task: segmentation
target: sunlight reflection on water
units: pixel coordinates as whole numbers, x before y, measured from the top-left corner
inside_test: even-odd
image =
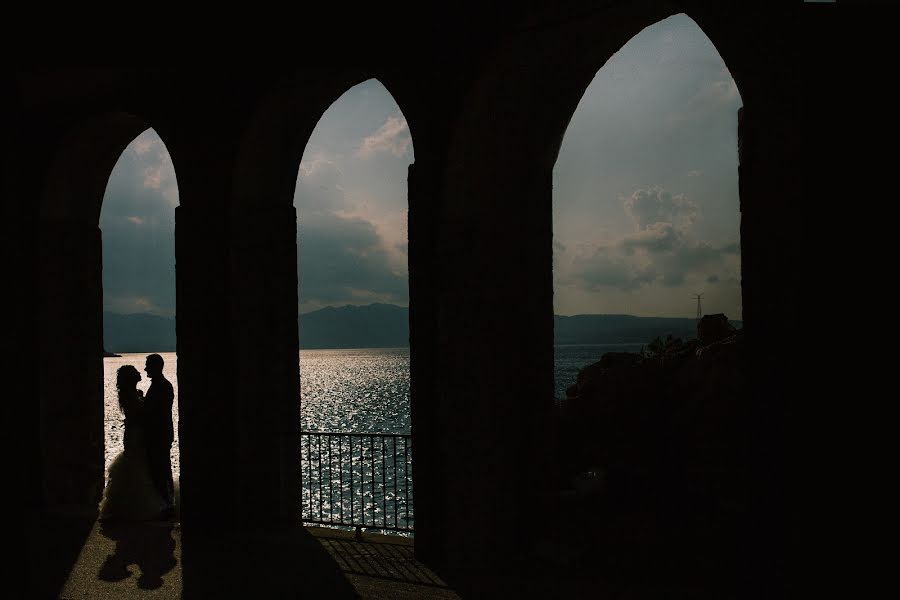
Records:
[[[388,349],[304,350],[300,352],[302,424],[303,431],[332,431],[362,433],[385,433],[410,434],[409,348]]]
[[[301,427],[303,431],[410,434],[410,354],[408,348],[389,349],[302,350],[299,355],[301,379]],[[368,491],[351,492],[350,476],[343,486],[324,494],[314,489],[316,479],[310,479],[312,487],[303,489],[304,506],[332,512],[341,502],[341,495],[347,496],[343,503],[371,513],[371,523],[392,523],[411,527],[414,521],[412,488],[405,499],[405,484],[400,484],[401,496],[391,489],[395,474],[391,472],[386,475],[387,485],[374,483]],[[138,387],[146,393],[151,382],[142,371],[146,354],[125,354],[121,357],[104,359],[105,382],[106,468],[122,448],[122,416],[116,400],[115,372],[123,364],[132,364],[143,374]],[[566,387],[574,383],[578,369],[597,360],[607,351],[636,351],[639,346],[616,344],[612,345],[555,346],[555,392],[558,398],[564,396]],[[172,415],[176,423],[178,418],[177,358],[175,353],[161,353],[165,362],[164,373],[174,386],[176,397]],[[179,475],[178,431],[176,426],[172,455],[173,475],[177,481]],[[297,462],[305,473],[311,466],[308,461],[323,461],[322,455],[315,454]],[[402,462],[412,471],[412,447]],[[330,466],[331,457],[328,453],[325,467],[329,473],[343,468]],[[387,513],[381,510],[382,494],[387,498]]]
[[[302,430],[307,431],[336,431],[410,434],[409,361],[409,348],[392,349],[306,350],[300,351]],[[132,364],[142,373],[142,380],[137,386],[146,393],[151,382],[142,371],[146,354],[123,354],[123,356],[104,358],[104,379],[106,443],[105,456],[107,469],[113,458],[122,450],[122,415],[117,402],[115,384],[115,372],[121,365]],[[178,423],[178,385],[176,372],[177,358],[175,352],[160,353],[165,362],[164,373],[173,385],[176,397],[172,418]],[[176,426],[172,456],[173,474],[177,479],[179,471],[178,431]]]
[[[408,348],[381,349],[302,350],[299,355],[301,378],[301,426],[304,431],[321,431],[410,434],[410,395],[409,374],[410,356]],[[106,467],[122,449],[122,417],[116,400],[115,371],[120,365],[133,364],[143,375],[138,387],[146,392],[151,382],[142,371],[146,354],[124,354],[119,358],[104,358],[105,381]],[[555,347],[555,394],[564,398],[566,387],[574,383],[578,369],[599,359],[607,351],[637,351],[640,345],[626,344],[559,346]],[[177,359],[175,352],[161,353],[165,362],[164,373],[174,386],[176,397],[173,414],[176,424],[178,417],[178,385],[176,373]],[[177,479],[179,469],[178,431],[176,426],[172,453],[173,471]]]

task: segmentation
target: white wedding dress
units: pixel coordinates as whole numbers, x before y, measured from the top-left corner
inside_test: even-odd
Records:
[[[100,507],[100,520],[148,520],[157,517],[166,506],[166,502],[155,487],[150,476],[149,462],[147,458],[143,427],[126,424],[127,432],[127,443],[124,450],[115,457],[109,467],[107,481]]]

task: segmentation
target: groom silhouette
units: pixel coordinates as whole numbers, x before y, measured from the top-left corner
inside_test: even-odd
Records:
[[[172,408],[174,400],[173,386],[162,373],[164,364],[163,358],[158,354],[147,355],[145,366],[145,372],[152,382],[144,401],[145,428],[147,444],[147,452],[151,478],[155,487],[166,502],[166,507],[160,517],[171,518],[174,514],[174,487],[170,456],[171,446],[174,440],[174,433],[172,417]]]

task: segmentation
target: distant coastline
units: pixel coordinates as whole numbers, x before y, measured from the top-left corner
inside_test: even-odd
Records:
[[[298,315],[299,349],[333,349],[398,348],[409,347],[409,308],[387,304],[371,304],[363,306],[328,307]],[[569,316],[554,315],[554,346],[646,343],[655,338],[669,335],[689,339],[696,336],[696,320],[692,318],[646,317],[616,314],[585,314]],[[104,312],[104,342],[107,355],[138,352],[151,348],[158,352],[174,352],[176,348],[175,318],[146,314],[134,314],[126,315]],[[732,324],[737,328],[742,327],[742,321],[732,320]]]

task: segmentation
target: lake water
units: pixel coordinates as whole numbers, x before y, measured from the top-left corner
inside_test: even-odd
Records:
[[[408,434],[410,430],[409,348],[390,349],[302,350],[299,355],[302,403],[302,430],[309,431],[370,432]],[[117,368],[128,363],[136,367],[144,376],[138,387],[146,393],[150,383],[143,371],[146,354],[123,354],[122,357],[104,358],[105,374],[106,466],[122,450],[122,416],[116,399],[115,374]],[[579,369],[598,360],[604,352],[639,351],[640,344],[608,344],[604,345],[568,345],[555,347],[555,394],[557,398],[565,398],[565,388],[573,384]],[[173,384],[176,396],[173,418],[177,424],[178,406],[177,357],[175,353],[161,353],[165,361],[164,374]],[[176,426],[172,457],[173,473],[177,479],[179,473],[178,432]]]

